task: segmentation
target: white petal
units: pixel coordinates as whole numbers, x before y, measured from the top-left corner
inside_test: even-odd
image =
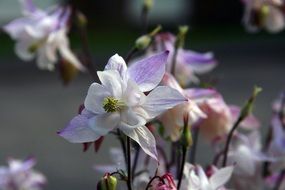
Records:
[[[146,124],[146,120],[142,117],[138,115],[131,108],[128,109],[121,112],[121,121],[123,122],[120,124],[130,128],[134,128],[144,126]]]
[[[110,92],[112,96],[116,98],[121,99],[123,92],[123,88],[124,88],[122,79],[119,74],[118,71],[114,70],[107,70],[105,71],[98,71],[97,74],[103,86]]]
[[[66,35],[65,29],[64,29],[60,31],[58,35],[59,35],[59,39],[57,43],[59,43],[59,51],[61,55],[63,58],[64,59],[75,66],[78,69],[82,71],[84,71],[86,70],[74,54],[71,50],[70,48],[69,41]]]
[[[120,127],[120,131],[121,130],[128,136],[132,139],[137,142],[144,151],[147,154],[156,160],[157,160],[157,156],[156,143],[155,139],[153,135],[148,129],[147,127],[143,126],[132,129],[124,127]]]
[[[172,88],[165,86],[159,86],[149,93],[144,104],[143,103],[143,108],[146,110],[149,115],[150,118],[153,118],[159,115],[168,109],[169,109],[177,105],[187,101],[187,99],[180,93],[176,90]]]
[[[210,186],[209,181],[203,169],[200,165],[195,166],[197,167],[197,173],[200,179],[201,190],[206,190],[210,189],[212,190]]]
[[[214,173],[210,178],[210,184],[212,188],[212,189],[216,189],[224,185],[230,178],[232,174],[234,168],[233,166],[229,166],[224,168],[223,168]]]
[[[35,54],[30,51],[29,50],[29,49],[32,44],[32,42],[31,41],[23,40],[25,41],[20,41],[16,43],[15,50],[15,52],[19,58],[25,61],[29,61],[33,59],[35,55]]]
[[[103,107],[103,102],[104,98],[109,96],[111,95],[105,87],[97,83],[93,83],[89,88],[84,104],[85,108],[90,111],[97,114],[104,113],[105,111]]]
[[[48,57],[45,47],[42,47],[37,50],[37,59],[36,59],[38,67],[41,69],[48,70],[52,70],[54,69],[55,61],[57,60],[53,60],[49,58],[51,57]]]
[[[127,74],[127,66],[123,58],[117,54],[116,54],[112,56],[109,60],[106,66],[105,65],[105,70],[117,70],[122,78],[128,77],[126,76]]]
[[[111,131],[117,126],[120,121],[120,114],[116,112],[112,113],[107,113],[98,115],[93,117],[89,119],[88,123],[91,128],[95,133],[101,135],[99,136],[103,136],[105,135]]]

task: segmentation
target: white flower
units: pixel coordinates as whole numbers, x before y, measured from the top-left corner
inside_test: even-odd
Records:
[[[32,60],[35,56],[37,61],[38,66],[42,69],[53,70],[56,63],[58,61],[57,52],[58,51],[61,57],[66,61],[72,64],[77,68],[81,70],[85,70],[83,66],[70,49],[69,45],[69,41],[67,37],[68,28],[67,24],[71,13],[70,7],[57,7],[56,9],[49,11],[44,11],[35,7],[31,0],[21,0],[23,12],[24,17],[16,19],[3,27],[3,30],[9,34],[12,39],[16,41],[15,51],[19,58],[25,61]]]
[[[78,143],[91,142],[107,134],[114,129],[118,129],[138,143],[147,154],[156,159],[157,157],[155,138],[145,125],[147,121],[151,120],[166,110],[188,100],[176,90],[165,86],[160,86],[156,87],[160,82],[165,72],[165,65],[168,54],[168,51],[137,62],[133,64],[128,68],[123,58],[117,55],[112,56],[106,66],[104,71],[97,72],[99,78],[102,84],[94,83],[90,86],[87,96],[84,103],[85,109],[82,114],[74,118],[71,122],[68,127],[61,131],[59,134],[71,142]],[[149,92],[147,96],[142,92]]]
[[[224,186],[230,178],[232,174],[234,168],[233,166],[229,166],[221,169],[213,168],[213,174],[209,177],[206,175],[202,167],[198,165],[194,166],[188,163],[186,163],[184,169],[184,177],[182,181],[181,188],[181,190],[190,190],[188,189],[195,190],[219,190],[224,189]]]
[[[35,160],[34,159],[30,159],[23,162],[19,160],[11,159],[10,159],[8,163],[10,163],[8,167],[4,166],[0,167],[0,189],[3,190],[41,190],[43,186],[46,182],[46,178],[41,174],[33,170],[32,168],[35,164]]]

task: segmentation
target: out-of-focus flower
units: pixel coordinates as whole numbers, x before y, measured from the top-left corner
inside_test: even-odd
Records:
[[[271,169],[275,171],[279,171],[281,167],[282,168],[285,168],[285,134],[282,122],[281,123],[280,116],[277,114],[275,114],[272,119],[271,125],[272,127],[272,138],[270,144],[269,143],[268,153],[270,156],[275,158],[275,162],[272,162],[271,165]]]
[[[77,116],[70,122],[68,126],[58,134],[73,143],[78,143],[91,142],[107,134],[114,129],[118,129],[138,143],[145,152],[153,158],[157,159],[156,145],[155,138],[145,125],[147,121],[154,118],[163,112],[188,100],[176,90],[166,86],[162,86],[156,87],[160,82],[165,72],[165,66],[168,53],[167,51],[134,63],[128,69],[123,58],[117,55],[112,56],[106,66],[104,71],[97,73],[102,84],[94,83],[90,86],[87,96],[84,103],[85,107],[81,114]],[[142,92],[150,92],[147,96]]]
[[[285,25],[284,12],[282,12],[282,8],[284,2],[281,0],[242,0],[242,1],[245,5],[245,9],[244,13],[243,22],[247,30],[251,32],[256,32],[263,28],[269,32],[274,33],[279,32],[284,29]]]
[[[275,173],[269,176],[265,179],[266,184],[270,189],[273,188],[271,189],[275,188],[276,184],[279,183],[280,178],[281,176],[282,177],[280,172],[276,172],[278,173]],[[283,178],[281,178],[281,183],[278,189],[282,190],[285,189],[285,178],[283,175]]]
[[[192,100],[196,102],[201,110],[207,115],[207,118],[201,119],[196,125],[199,127],[202,134],[205,138],[211,141],[215,140],[221,137],[223,137],[228,133],[240,114],[240,108],[236,106],[226,104],[222,96],[216,91],[212,89],[197,89],[194,88],[187,90],[187,97]],[[253,115],[249,115],[240,125],[244,129],[251,130],[256,129],[260,126],[259,122]]]
[[[4,166],[0,166],[0,189],[3,190],[41,190],[45,184],[46,183],[46,179],[42,174],[37,172],[33,170],[33,168],[35,164],[35,160],[33,159],[29,159],[25,161],[16,160],[11,158],[8,162],[8,167]]]
[[[262,176],[262,167],[264,161],[271,161],[272,159],[263,153],[261,151],[261,141],[259,132],[256,130],[246,135],[241,134],[237,134],[231,142],[231,145],[228,154],[228,165],[235,165],[235,168],[232,179],[233,179],[233,184],[235,185],[235,189],[243,190],[250,189],[260,189],[264,186]]]
[[[36,59],[38,67],[42,69],[53,70],[56,63],[58,61],[57,52],[59,52],[61,58],[70,63],[78,69],[85,70],[85,69],[80,62],[72,52],[69,46],[69,41],[67,36],[68,28],[68,22],[71,12],[70,7],[57,7],[54,9],[47,11],[42,10],[34,6],[31,0],[20,0],[22,7],[23,17],[16,19],[3,27],[3,30],[9,34],[12,39],[16,41],[15,51],[19,58],[25,61],[32,60],[36,55]]]
[[[190,50],[179,48],[177,52],[176,64],[175,75],[180,84],[184,86],[192,82],[196,83],[200,82],[196,75],[197,74],[203,74],[208,72],[212,70],[217,64],[212,52],[200,53]],[[162,33],[155,36],[155,42],[153,46],[149,48],[148,54],[152,54],[161,51],[166,50],[170,51],[170,53],[167,62],[167,71],[170,72],[174,51],[176,38],[173,34],[169,33]]]
[[[218,169],[214,167],[211,168],[211,175],[207,176],[202,167],[198,165],[194,166],[188,163],[186,163],[184,169],[184,176],[182,180],[181,186],[181,190],[190,190],[188,189],[195,190],[220,190],[225,189],[224,185],[229,181],[233,172],[234,168],[233,166],[223,167],[225,168]]]
[[[192,124],[196,122],[200,119],[206,117],[206,116],[200,109],[195,102],[190,99],[192,98],[189,98],[188,102],[178,105],[162,114],[159,118],[163,125],[165,130],[165,133],[166,137],[170,137],[171,141],[176,141],[180,138],[181,134],[184,124],[184,118],[183,116],[188,114],[188,127],[190,128]],[[183,89],[172,75],[168,73],[166,73],[163,78],[162,83],[164,85],[168,86],[177,90],[186,97],[188,98],[187,95],[187,90],[190,90],[188,89]]]

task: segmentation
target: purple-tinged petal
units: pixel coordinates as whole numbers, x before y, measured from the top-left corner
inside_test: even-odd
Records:
[[[105,135],[111,131],[119,124],[120,120],[120,114],[116,112],[112,113],[108,113],[97,115],[89,119],[88,122],[89,127],[97,134],[101,136],[103,136]]]
[[[165,72],[165,64],[166,66],[167,58],[169,53],[170,52],[166,51],[165,52],[157,54],[148,58],[139,61],[131,65],[128,70],[129,75],[131,79],[135,81],[138,85],[141,91],[145,92],[151,90],[159,84]]]
[[[159,115],[168,109],[172,108],[177,105],[188,101],[183,95],[176,90],[172,88],[165,86],[159,86],[149,93],[144,104],[143,103],[143,108],[145,109],[151,119]]]
[[[37,9],[32,0],[20,0],[20,1],[22,8],[24,14],[29,14],[34,13]]]
[[[120,126],[120,130],[132,139],[137,142],[146,154],[147,154],[156,160],[157,160],[157,156],[156,143],[155,139],[153,135],[146,126],[136,127],[138,128],[133,129],[127,128],[129,127],[124,127]]]
[[[104,70],[117,70],[122,78],[124,79],[126,77],[127,73],[127,66],[123,58],[117,54],[116,54],[112,56],[109,60]]]
[[[185,89],[184,91],[184,95],[189,98],[189,99],[194,100],[198,102],[200,102],[210,98],[215,98],[213,97],[219,96],[219,94],[216,90],[212,89],[196,88],[188,88],[190,89]]]
[[[260,123],[256,117],[251,114],[251,115],[248,116],[241,122],[240,127],[243,127],[241,128],[249,130],[258,129],[260,127]],[[234,122],[238,119],[240,112],[240,108],[237,106],[232,105],[230,106],[229,107],[232,117],[232,121]]]
[[[88,119],[86,116],[82,115],[77,115],[79,116],[74,117],[68,125],[67,127],[62,130],[58,133],[59,135],[67,140],[72,143],[79,143],[92,142],[100,138],[100,135],[96,134],[88,125]]]
[[[179,52],[180,54],[182,63],[184,63],[190,67],[193,71],[194,72],[200,74],[206,73],[210,71],[215,67],[216,67],[217,63],[214,57],[213,53],[209,52],[210,53],[199,53],[194,51],[188,50],[183,50]]]

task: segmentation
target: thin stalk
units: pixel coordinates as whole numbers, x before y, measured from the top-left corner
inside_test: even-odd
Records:
[[[148,10],[145,6],[142,10],[141,18],[142,22],[142,34],[147,33],[148,29]]]
[[[285,178],[285,169],[283,169],[280,174],[274,187],[273,190],[282,190],[280,189],[284,176]]]
[[[171,72],[172,75],[175,76],[176,66],[176,62],[178,51],[178,47],[175,46],[174,53],[172,57]]]
[[[124,138],[123,138],[121,133],[119,129],[117,129],[117,133],[119,141],[120,141],[121,147],[122,148],[125,160],[125,164],[127,165],[127,152],[125,143]]]
[[[198,143],[199,135],[199,131],[200,131],[198,127],[194,129],[193,142],[193,144],[191,148],[190,157],[190,162],[191,164],[195,164],[196,159],[196,155]]]
[[[243,119],[240,115],[239,117],[233,126],[227,137],[226,144],[224,152],[224,156],[223,160],[222,167],[225,167],[227,162],[227,155],[229,150],[229,146],[235,130],[236,130],[241,122],[242,122]]]
[[[134,47],[134,48],[131,49],[128,53],[125,59],[126,64],[128,64],[131,58],[137,53],[138,49]]]
[[[132,176],[134,180],[135,174],[134,176],[136,169],[137,165],[140,152],[140,147],[137,147],[136,153],[134,159],[133,167],[132,168],[132,172],[133,176]]]
[[[181,167],[179,175],[177,189],[179,190],[180,188],[183,176],[184,167],[186,162],[187,152],[187,148],[185,147],[183,147],[182,154],[182,160]]]
[[[127,166],[128,174],[128,178],[127,182],[128,190],[132,190],[132,169],[131,165],[132,167],[131,162],[131,141],[130,137],[127,136],[126,138],[127,140],[126,139],[127,143]]]
[[[96,71],[93,65],[92,56],[90,48],[88,41],[88,34],[86,29],[86,25],[83,25],[78,22],[77,14],[79,14],[77,9],[72,0],[67,1],[65,2],[70,5],[72,9],[72,13],[71,18],[76,24],[76,26],[78,30],[81,43],[82,47],[82,52],[83,50],[85,60],[84,64],[85,66],[88,70],[91,76],[94,80],[97,80],[97,76]]]

